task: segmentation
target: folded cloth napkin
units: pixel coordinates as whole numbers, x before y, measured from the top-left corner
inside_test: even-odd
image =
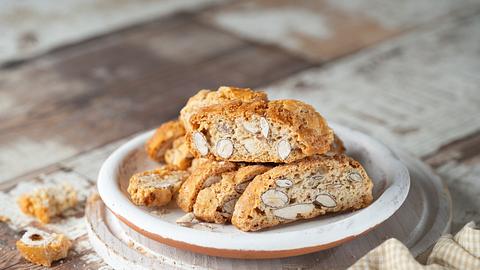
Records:
[[[423,265],[416,261],[407,248],[399,241],[393,238],[386,241],[368,253],[348,269],[376,269],[381,270],[385,269],[392,270],[400,270],[423,269],[421,270],[452,269],[466,270],[473,269],[480,269],[480,228],[477,228],[474,222],[470,222],[463,227],[453,238],[450,234],[442,236],[435,245],[427,261],[427,265]]]

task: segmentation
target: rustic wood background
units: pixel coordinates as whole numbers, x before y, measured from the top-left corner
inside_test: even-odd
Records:
[[[109,153],[128,138],[176,116],[188,97],[200,89],[231,85],[265,89],[272,98],[297,98],[311,103],[329,119],[366,132],[387,143],[397,145],[427,162],[448,184],[453,200],[452,232],[456,232],[469,220],[480,220],[480,0],[337,1],[253,0],[243,1],[197,0],[50,1],[46,0],[5,0],[0,3],[0,191],[0,215],[10,217],[10,222],[0,223],[0,269],[37,269],[18,255],[13,245],[27,226],[36,226],[65,233],[76,242],[74,250],[66,260],[53,266],[59,269],[87,269],[108,268],[90,248],[85,230],[81,206],[51,224],[43,226],[20,213],[14,200],[17,195],[43,182],[70,181],[80,189],[84,198],[93,189],[99,167]]]

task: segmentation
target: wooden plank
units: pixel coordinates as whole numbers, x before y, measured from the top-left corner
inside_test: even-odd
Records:
[[[124,27],[162,17],[181,11],[190,11],[221,2],[221,0],[202,0],[192,1],[186,0],[140,1],[136,0],[118,1],[113,0],[101,1],[90,0],[78,1],[66,1],[54,2],[42,0],[38,1],[25,1],[5,0],[0,3],[0,50],[0,63],[22,59],[38,55],[59,46],[72,43],[106,33]]]
[[[221,85],[259,86],[281,78],[310,66],[308,62],[286,54],[281,50],[267,46],[255,46],[231,36],[196,23],[189,14],[185,14],[150,23],[144,26],[90,41],[45,56],[29,64],[0,72],[0,146],[0,182],[59,161],[142,130],[149,129],[177,116],[186,99],[201,88],[215,88]],[[202,37],[203,43],[197,43],[198,37]]]
[[[480,98],[478,94],[480,62],[480,22],[479,9],[474,9],[435,26],[427,26],[418,31],[389,41],[364,53],[346,58],[320,69],[314,69],[306,71],[268,87],[271,98],[294,98],[304,100],[312,104],[331,121],[335,121],[371,134],[390,145],[399,145],[418,156],[426,156],[434,152],[442,146],[480,130]]]
[[[479,5],[478,1],[465,0],[457,1],[438,1],[432,0],[419,2],[415,0],[401,1],[383,1],[380,5],[377,0],[359,1],[342,1],[330,0],[326,1],[304,0],[300,1],[294,0],[273,1],[269,0],[248,0],[221,6],[208,13],[204,18],[222,28],[252,40],[276,45],[287,49],[308,59],[314,59],[321,61],[333,59],[379,42],[422,24],[429,22],[460,10],[466,10]]]

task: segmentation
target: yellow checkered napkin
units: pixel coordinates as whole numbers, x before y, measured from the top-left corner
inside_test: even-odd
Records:
[[[445,235],[440,238],[434,247],[427,261],[427,265],[423,265],[417,262],[406,247],[399,241],[393,238],[386,241],[363,257],[348,269],[376,269],[381,270],[385,269],[392,270],[409,270],[414,269],[429,270],[442,269],[480,270],[480,228],[476,228],[475,222],[470,222],[460,231],[453,237],[450,235]]]

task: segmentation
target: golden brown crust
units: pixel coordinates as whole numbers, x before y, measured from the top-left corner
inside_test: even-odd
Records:
[[[138,173],[132,176],[129,181],[129,185],[127,190],[133,203],[137,205],[142,205],[150,207],[157,207],[166,205],[170,202],[180,187],[184,180],[188,177],[189,173],[187,171],[179,170],[175,167],[169,166],[163,166],[163,167],[153,170],[146,171]]]
[[[173,146],[165,152],[165,163],[169,165],[174,166],[180,169],[180,170],[184,170],[188,169],[191,165],[192,160],[193,156],[190,152],[188,147],[184,136],[178,138],[173,142]]]
[[[66,257],[68,253],[68,251],[72,244],[63,234],[49,234],[45,232],[37,230],[27,231],[22,239],[17,241],[16,244],[17,249],[24,258],[33,263],[45,266],[50,267],[53,261],[59,260]]]
[[[331,212],[337,212],[362,208],[367,206],[373,201],[372,192],[373,184],[360,163],[344,155],[337,155],[332,157],[324,156],[317,156],[305,159],[294,163],[276,167],[255,178],[236,203],[231,222],[238,228],[244,231],[255,231],[260,229],[294,221],[300,219],[308,219]],[[326,197],[334,204],[327,207],[316,204],[318,195]],[[301,207],[308,210],[303,212],[292,215],[286,211],[293,209],[289,206]],[[274,201],[268,202],[271,194]],[[283,188],[280,184],[279,179],[283,184]],[[290,181],[287,186],[286,181]],[[268,205],[272,203],[277,205]]]
[[[202,108],[190,118],[191,130],[187,132],[186,139],[191,153],[196,157],[205,157],[211,159],[220,160],[251,162],[264,162],[289,163],[316,154],[324,154],[329,150],[333,140],[333,132],[328,126],[324,118],[309,105],[299,101],[291,100],[279,100],[270,102],[260,101],[250,102],[234,101]],[[219,151],[219,143],[227,140],[233,145],[233,151],[223,155]],[[205,141],[208,148],[198,149],[198,139]],[[287,144],[287,150],[283,156],[279,149],[281,143]],[[253,127],[247,127],[253,123]]]
[[[178,120],[174,120],[165,123],[158,127],[154,134],[148,141],[145,146],[148,156],[154,160],[160,162],[164,162],[164,156],[167,150],[171,148],[174,141],[178,138],[184,136],[185,130],[182,123]]]
[[[17,202],[23,213],[34,216],[42,223],[49,223],[52,217],[59,215],[64,211],[75,206],[77,203],[77,194],[75,189],[70,184],[64,184],[60,186],[51,186],[39,188],[30,193],[23,194],[18,198]]]
[[[190,98],[187,103],[185,107],[181,110],[180,115],[180,119],[188,131],[190,129],[190,125],[189,118],[199,110],[204,107],[236,100],[244,102],[261,101],[267,101],[267,96],[264,92],[258,91],[254,91],[248,88],[239,88],[235,87],[221,86],[217,91],[205,90],[201,90],[195,95]]]
[[[264,173],[273,167],[262,165],[248,165],[238,169],[236,172],[230,172],[222,174],[222,180],[200,191],[196,199],[193,210],[196,217],[204,221],[222,224],[230,221],[234,206],[237,200],[254,177],[263,173]]]
[[[194,170],[181,186],[181,187],[176,198],[177,205],[186,212],[191,212],[196,199],[198,194],[202,189],[207,187],[217,182],[221,179],[221,175],[226,172],[233,171],[237,168],[236,164],[229,162],[220,162],[210,161],[202,164]]]

